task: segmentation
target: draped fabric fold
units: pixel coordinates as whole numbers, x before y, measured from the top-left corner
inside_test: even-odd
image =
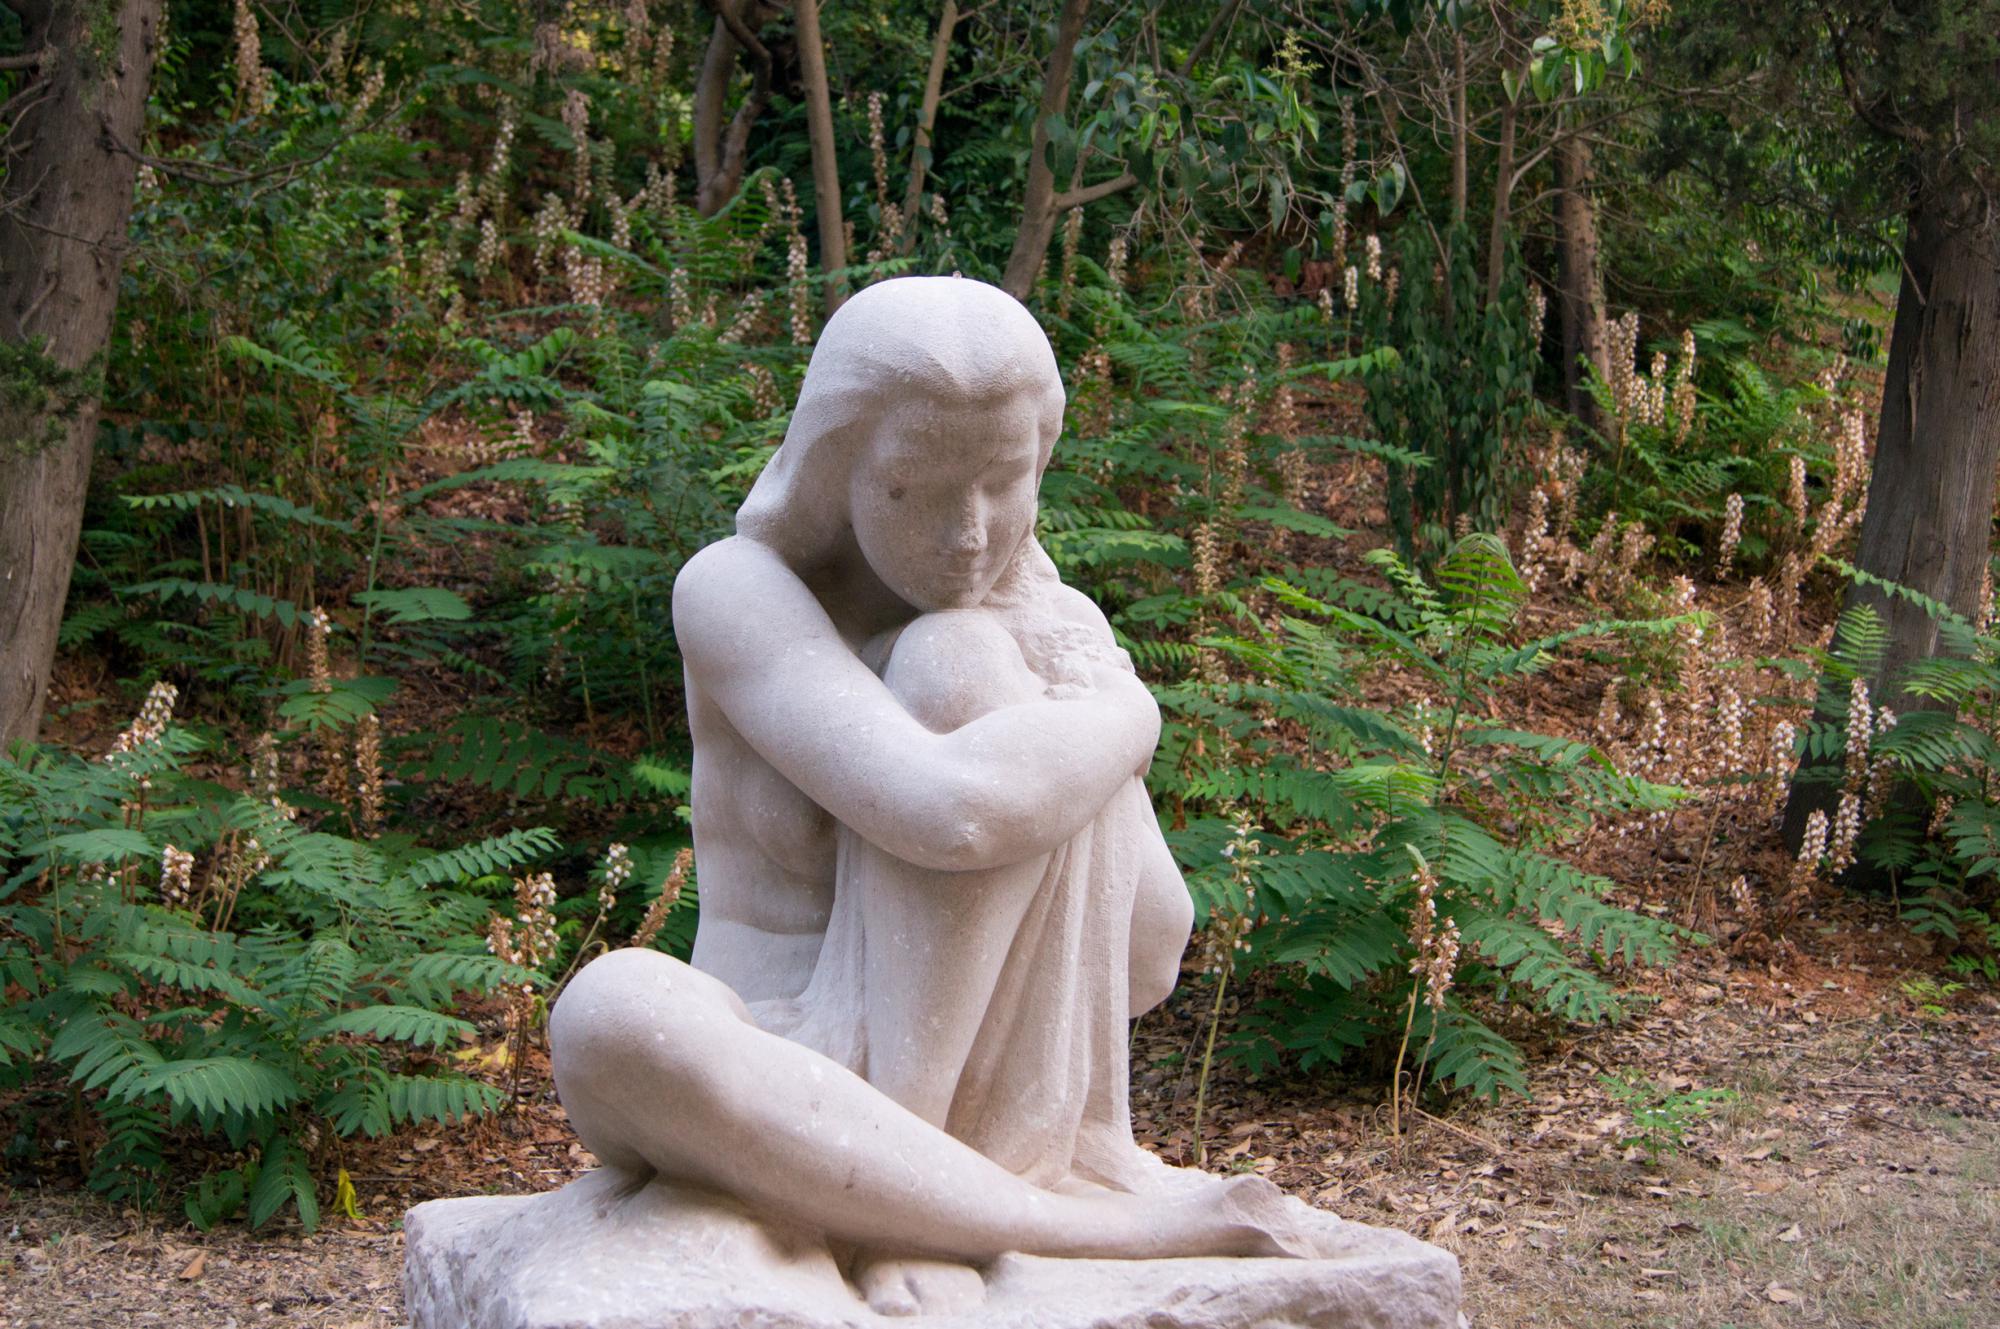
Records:
[[[945,1121],[947,1131],[1035,1185],[1047,1187],[1094,1183],[1131,1189],[1138,1150],[1131,1138],[1127,1097],[1130,932],[1140,865],[1139,838],[1157,833],[1143,784],[1134,778],[1081,833],[1053,852],[1014,935],[991,939],[1007,951]],[[761,1027],[812,1048],[866,1077],[869,1037],[863,989],[867,971],[861,900],[866,884],[854,879],[853,833],[841,830],[834,903],[813,979],[798,997],[753,1003],[750,1010]]]

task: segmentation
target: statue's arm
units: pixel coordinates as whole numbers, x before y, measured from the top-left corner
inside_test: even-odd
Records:
[[[828,813],[879,848],[918,865],[949,871],[990,868],[1052,851],[1083,829],[1148,758],[1158,739],[1158,708],[1137,678],[1106,669],[1094,694],[1073,700],[1035,700],[994,710],[946,733],[933,732],[917,721],[844,642],[810,590],[766,547],[738,537],[706,548],[684,567],[674,590],[674,626],[688,672],[756,752]]]

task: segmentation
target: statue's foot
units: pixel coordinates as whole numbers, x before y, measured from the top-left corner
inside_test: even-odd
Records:
[[[858,1258],[853,1279],[871,1310],[883,1316],[907,1316],[963,1312],[977,1307],[985,1298],[985,1285],[978,1270],[962,1264],[921,1258],[862,1257]]]
[[[1325,1255],[1310,1225],[1302,1221],[1298,1206],[1276,1185],[1259,1176],[1213,1177],[1209,1183],[1174,1197],[1173,1207],[1193,1210],[1208,1228],[1213,1254],[1310,1259]]]

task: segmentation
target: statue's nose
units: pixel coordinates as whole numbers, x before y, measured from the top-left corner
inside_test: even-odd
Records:
[[[951,553],[964,556],[976,555],[984,551],[987,544],[986,524],[979,504],[975,499],[970,501],[956,514],[946,542],[946,548]]]

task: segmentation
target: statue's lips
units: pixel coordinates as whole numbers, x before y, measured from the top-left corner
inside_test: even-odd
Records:
[[[930,569],[925,580],[928,586],[928,597],[935,601],[933,608],[952,608],[967,607],[984,595],[992,578],[988,570],[978,564],[970,568],[940,566]]]
[[[941,561],[934,573],[942,579],[957,582],[970,582],[978,580],[986,571],[984,558],[967,561],[947,559]]]

